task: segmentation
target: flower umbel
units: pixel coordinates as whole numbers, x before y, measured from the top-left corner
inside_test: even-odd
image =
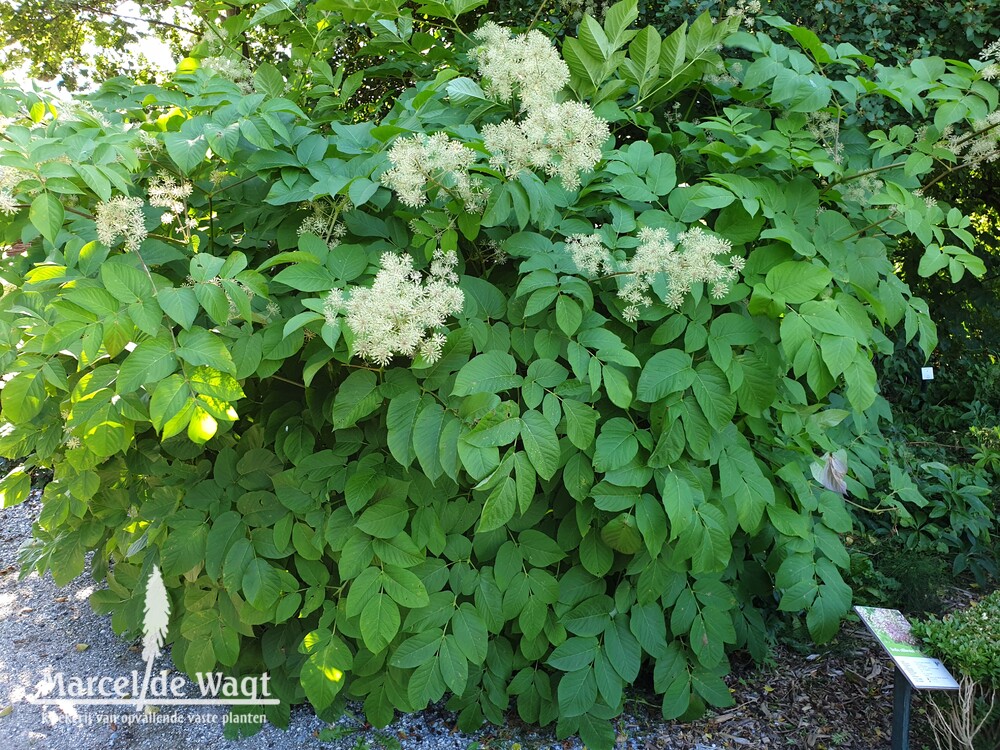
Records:
[[[762,9],[760,0],[737,0],[736,5],[727,9],[726,14],[726,18],[739,17],[748,30],[752,30],[756,22],[756,16],[760,14]]]
[[[340,210],[325,201],[317,201],[313,206],[313,214],[305,219],[296,231],[299,236],[305,233],[314,234],[325,242],[331,251],[339,245],[341,240],[346,233],[346,227],[338,221]]]
[[[579,188],[581,173],[590,171],[601,158],[601,146],[610,134],[607,122],[597,116],[589,106],[575,101],[557,102],[556,97],[569,81],[569,69],[550,40],[535,30],[516,36],[492,22],[487,22],[473,35],[484,43],[471,52],[485,81],[487,94],[505,103],[518,99],[525,117],[519,121],[511,119],[485,125],[482,130],[484,145],[492,154],[490,162],[493,167],[504,170],[509,178],[514,178],[525,169],[541,169],[551,176],[558,176],[566,189]]]
[[[381,176],[383,184],[395,191],[404,205],[415,208],[427,203],[429,187],[437,186],[450,191],[463,202],[468,211],[481,211],[485,205],[487,193],[480,181],[469,176],[469,171],[475,160],[475,153],[458,141],[451,140],[445,133],[436,133],[430,136],[422,134],[396,140],[387,155],[393,167]]]
[[[980,55],[980,60],[989,64],[979,71],[981,77],[986,80],[994,80],[1000,77],[1000,39],[992,43],[983,49]]]
[[[604,246],[599,235],[595,234],[589,235],[577,234],[567,238],[565,245],[578,269],[588,275],[593,276],[612,273],[614,269],[613,261],[608,250]]]
[[[142,210],[143,202],[140,198],[119,195],[106,202],[99,203],[95,211],[95,219],[99,241],[111,248],[119,237],[123,238],[125,250],[136,251],[147,236]]]
[[[527,115],[520,123],[510,120],[484,126],[482,132],[485,146],[493,155],[490,160],[492,166],[505,170],[509,178],[515,178],[522,170],[536,168],[544,170],[549,176],[558,176],[564,187],[571,190],[580,186],[580,174],[590,171],[601,158],[601,146],[610,134],[607,122],[596,116],[591,108],[579,102],[569,101],[560,103],[552,102],[530,108]]]
[[[488,21],[472,35],[483,43],[471,51],[481,74],[486,80],[487,94],[506,104],[517,97],[525,109],[550,103],[554,97],[570,80],[569,69],[550,40],[542,33],[534,30],[512,37],[510,30]]]
[[[172,222],[172,219],[166,220],[167,215],[180,216],[186,213],[186,202],[193,189],[191,183],[183,182],[178,182],[176,178],[165,171],[161,171],[149,183],[148,191],[149,202],[151,206],[163,207],[168,209],[161,219],[161,223],[167,224]]]
[[[226,56],[207,57],[200,62],[203,69],[227,79],[234,83],[245,94],[253,93],[253,74],[246,62]]]
[[[978,164],[997,161],[1000,157],[1000,109],[996,109],[973,122],[973,132],[965,134],[956,132],[951,125],[944,128],[941,139],[936,145],[951,151],[959,162],[967,166],[974,166]]]
[[[729,241],[707,233],[700,227],[694,227],[679,235],[676,244],[670,240],[667,230],[662,228],[643,228],[638,235],[640,243],[636,252],[626,266],[626,270],[633,275],[620,290],[618,296],[628,304],[622,314],[629,322],[638,319],[641,308],[652,304],[648,292],[657,274],[665,273],[668,285],[665,302],[670,307],[679,307],[694,285],[700,283],[709,284],[713,298],[720,298],[726,295],[745,261],[736,255],[729,259],[730,265],[723,265],[716,257],[732,251]]]
[[[435,254],[426,278],[413,267],[413,259],[408,255],[399,255],[389,252],[381,256],[381,269],[377,274],[372,287],[353,290],[349,300],[344,301],[340,290],[333,290],[324,302],[324,312],[327,323],[345,308],[347,325],[355,335],[354,348],[359,356],[380,366],[388,365],[396,353],[412,357],[419,353],[430,363],[440,357],[444,336],[440,330],[448,316],[460,313],[464,303],[464,294],[459,288],[455,268],[458,257],[453,253],[445,253],[439,250]]]
[[[642,228],[638,234],[639,245],[635,253],[616,270],[615,262],[598,235],[574,235],[567,238],[566,247],[578,269],[590,277],[617,274],[628,278],[617,294],[626,304],[622,314],[628,322],[638,321],[642,308],[651,306],[652,300],[649,291],[658,274],[665,274],[667,282],[666,304],[671,307],[679,307],[694,285],[700,283],[708,283],[712,297],[718,299],[725,296],[746,262],[741,256],[730,256],[727,266],[717,257],[731,252],[731,242],[706,232],[699,225],[680,234],[674,243],[665,228]]]

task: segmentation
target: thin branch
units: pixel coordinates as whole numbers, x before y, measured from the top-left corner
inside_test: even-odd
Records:
[[[64,211],[78,215],[85,218],[91,219],[95,219],[95,215],[64,205]],[[19,204],[18,208],[23,207],[30,207],[27,205],[23,205]]]
[[[305,385],[296,381],[292,380],[276,374],[272,374],[270,377],[280,381],[306,389]]]
[[[824,193],[837,186],[856,179],[869,175],[892,169],[899,168],[905,166],[905,162],[896,162],[891,164],[873,168],[845,176],[845,177],[830,184],[822,191]]]
[[[539,6],[529,24],[528,29],[533,29],[535,24],[548,3],[548,0],[542,0]]]
[[[137,17],[124,15],[96,8],[78,3],[68,3],[68,5],[74,9],[112,17],[131,22],[144,23],[150,25],[154,25],[173,29],[193,34],[199,34],[197,30],[184,26],[156,19]]]
[[[159,234],[154,233],[150,233],[146,235],[148,237],[168,242],[172,242],[181,246],[186,247],[188,243],[182,240],[177,238]]]

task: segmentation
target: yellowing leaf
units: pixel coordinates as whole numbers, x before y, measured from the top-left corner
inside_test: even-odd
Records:
[[[218,426],[217,420],[200,407],[196,407],[188,425],[188,437],[195,443],[202,444],[208,441],[216,434]]]

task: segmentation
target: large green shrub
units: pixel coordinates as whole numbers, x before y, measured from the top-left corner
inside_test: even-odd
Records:
[[[395,0],[361,11],[353,3],[323,0],[292,12],[280,1],[231,18],[161,87],[111,79],[96,94],[66,105],[5,85],[0,91],[0,215],[4,243],[0,454],[26,458],[0,485],[5,506],[25,499],[33,466],[54,468],[25,565],[69,581],[94,549],[94,574],[108,584],[92,600],[123,634],[141,629],[143,582],[159,564],[172,599],[173,659],[185,670],[268,671],[283,703],[269,717],[283,724],[290,704],[307,699],[326,717],[357,697],[375,725],[449,694],[464,726],[501,720],[512,699],[521,717],[608,748],[625,687],[649,667],[667,719],[729,704],[727,651],[740,647],[764,657],[772,617],[802,617],[817,641],[832,638],[852,599],[841,574],[851,563],[841,538],[856,524],[843,492],[890,514],[903,507],[896,493],[870,494],[886,455],[879,424],[891,416],[870,360],[893,349],[886,332],[899,325],[929,353],[936,338],[925,307],[897,277],[887,254],[902,234],[926,245],[925,273],[980,271],[962,213],[919,196],[918,189],[962,168],[968,144],[993,144],[997,91],[973,65],[930,58],[907,67],[868,69],[871,61],[849,45],[826,46],[810,32],[770,19],[795,45],[704,16],[664,38],[652,28],[631,29],[636,5],[622,2],[562,45],[567,72],[543,35],[508,40],[496,26],[471,39],[459,16],[477,3],[424,4],[418,24]],[[331,69],[322,53],[345,23],[361,24],[375,73],[412,68],[418,77],[380,122],[367,121],[350,100],[362,78]],[[225,42],[262,23],[291,41],[290,63],[250,69]],[[844,124],[859,102],[891,100],[923,122],[868,134]],[[711,102],[716,116],[684,120],[695,96]]]

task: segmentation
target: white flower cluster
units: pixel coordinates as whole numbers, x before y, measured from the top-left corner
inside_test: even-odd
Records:
[[[843,192],[843,197],[847,200],[853,201],[866,206],[869,203],[872,196],[880,192],[884,187],[884,182],[873,175],[869,174],[846,182]]]
[[[163,146],[162,142],[153,133],[137,128],[132,130],[138,137],[138,141],[137,148],[151,155],[161,150]]]
[[[331,251],[339,245],[341,240],[346,233],[346,227],[338,221],[340,211],[325,201],[318,201],[312,205],[313,214],[305,218],[297,230],[299,236],[306,233],[314,234],[325,242]]]
[[[171,174],[161,170],[150,182],[147,190],[150,205],[169,209],[161,217],[161,224],[171,224],[175,218],[186,214],[187,209],[186,204],[187,198],[191,195],[193,188],[192,183],[178,182]]]
[[[484,126],[482,132],[485,146],[493,155],[490,161],[495,168],[504,170],[509,177],[516,177],[523,169],[542,168],[549,176],[558,176],[565,188],[571,190],[580,186],[580,174],[591,171],[601,157],[601,146],[610,134],[606,121],[598,118],[588,106],[579,102],[567,101],[529,109],[526,117],[518,123],[510,120]]]
[[[710,286],[712,298],[719,299],[727,294],[746,261],[740,256],[729,256],[729,265],[720,264],[718,257],[732,252],[731,243],[727,240],[708,233],[699,225],[679,234],[676,245],[670,241],[667,230],[662,228],[644,228],[638,233],[639,247],[625,269],[633,276],[619,292],[619,297],[628,303],[622,315],[631,322],[639,318],[640,308],[652,304],[647,292],[658,273],[666,274],[668,285],[665,303],[674,309],[682,304],[684,298],[695,284],[704,283]]]
[[[110,126],[110,121],[104,113],[96,109],[91,102],[84,100],[72,100],[61,105],[61,112],[60,117],[68,120],[73,119],[94,124],[106,128]]]
[[[596,116],[591,108],[579,102],[557,102],[556,97],[569,80],[569,69],[549,39],[539,32],[532,31],[516,36],[492,22],[487,22],[473,36],[482,42],[472,53],[485,80],[487,94],[505,103],[517,98],[525,115],[521,121],[510,120],[484,126],[482,133],[485,146],[492,154],[491,165],[506,172],[508,177],[514,177],[525,169],[541,169],[551,176],[558,176],[566,189],[576,189],[580,183],[580,174],[591,170],[601,158],[601,146],[610,134],[607,122]]]
[[[359,356],[380,366],[388,365],[396,353],[412,357],[418,353],[429,363],[440,358],[445,337],[440,330],[448,316],[460,313],[464,303],[464,293],[459,289],[456,271],[457,255],[440,251],[435,253],[427,278],[413,268],[413,259],[408,255],[384,253],[381,258],[381,268],[376,276],[372,287],[355,289],[346,301],[341,290],[333,289],[324,301],[324,313],[328,323],[334,322],[342,311],[346,311],[346,323],[355,336],[354,347]]]
[[[807,130],[814,139],[823,146],[831,160],[837,164],[842,164],[844,158],[843,145],[840,141],[840,120],[832,116],[829,112],[820,111],[807,114]]]
[[[488,193],[481,181],[468,175],[475,160],[475,152],[458,141],[452,140],[444,133],[436,133],[432,135],[418,134],[410,138],[397,139],[387,155],[393,167],[381,175],[382,183],[396,192],[403,204],[414,208],[424,205],[427,201],[428,183],[446,190],[464,202],[467,212],[481,212],[485,206]]]
[[[694,285],[700,283],[710,284],[712,297],[718,299],[725,296],[745,264],[745,260],[738,256],[728,257],[728,266],[720,262],[718,257],[730,253],[732,249],[730,241],[705,232],[699,225],[681,233],[675,243],[671,241],[667,230],[663,228],[642,228],[638,234],[639,245],[632,258],[623,263],[620,273],[630,277],[620,289],[618,295],[626,304],[622,317],[631,322],[637,320],[643,308],[653,304],[648,291],[659,273],[665,274],[668,286],[664,302],[671,307],[679,307]],[[566,246],[578,268],[589,276],[606,275],[614,272],[614,262],[598,235],[575,235],[567,239]]]
[[[726,12],[727,18],[735,17],[739,17],[748,30],[752,30],[756,22],[756,16],[760,14],[762,9],[760,0],[737,0],[736,5],[728,8]]]
[[[942,138],[936,145],[950,151],[964,164],[970,166],[1000,160],[1000,108],[973,122],[973,132],[966,134],[956,133],[951,126],[946,127],[942,134]]]
[[[228,320],[232,321],[241,319],[242,316],[239,308],[234,301],[230,298],[228,308]],[[237,280],[235,283],[238,289],[245,295],[248,300],[252,300],[256,297],[256,293],[252,288],[241,281]],[[216,278],[208,282],[216,286],[221,286],[221,280]]]
[[[143,201],[138,198],[119,195],[106,202],[99,203],[95,211],[95,219],[99,241],[110,247],[114,245],[118,237],[123,238],[126,251],[136,251],[147,236],[142,210]]]
[[[0,213],[8,215],[12,215],[18,211],[18,203],[14,195],[18,185],[22,180],[28,176],[20,170],[10,167],[0,166]]]
[[[730,68],[727,70],[725,64],[720,62],[718,70],[721,72],[706,75],[705,80],[710,83],[720,86],[738,86],[740,82],[736,76],[742,71],[742,63],[737,61],[731,64]]]
[[[567,238],[565,245],[578,269],[591,276],[607,275],[614,272],[614,264],[610,254],[603,244],[599,235],[595,234],[589,235],[576,234]]]
[[[980,71],[980,76],[986,80],[994,80],[1000,77],[1000,40],[992,43],[983,50],[980,55],[980,60],[989,64]]]
[[[510,256],[500,243],[494,240],[488,240],[486,246],[486,251],[484,254],[484,261],[493,266],[505,265],[510,260]]]
[[[201,59],[201,67],[205,70],[227,79],[234,83],[245,94],[253,93],[253,74],[245,61],[235,59],[229,56],[220,55]]]
[[[548,37],[538,31],[531,31],[513,37],[510,30],[488,21],[474,33],[473,37],[482,43],[472,50],[471,54],[476,61],[480,73],[486,80],[486,91],[489,96],[507,104],[515,98],[519,99],[523,109],[545,105],[552,102],[556,94],[560,92],[570,80],[569,69]]]

